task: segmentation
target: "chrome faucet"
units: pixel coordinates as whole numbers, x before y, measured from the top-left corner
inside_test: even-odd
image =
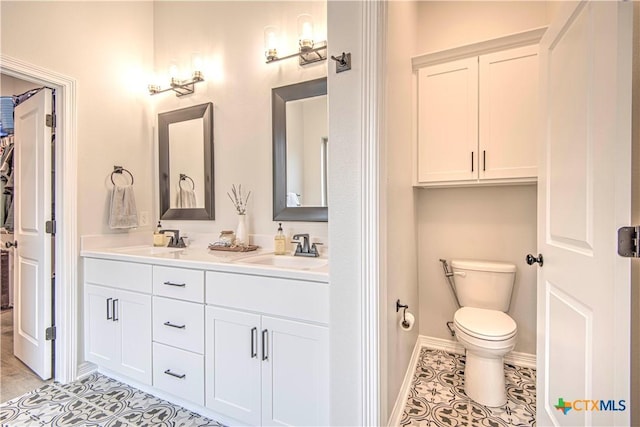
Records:
[[[292,237],[294,241],[291,243],[297,243],[296,249],[293,256],[299,256],[316,257],[320,256],[319,251],[318,253],[317,245],[321,245],[323,243],[313,243],[310,247],[309,240],[309,234],[297,234]],[[302,241],[298,240],[302,238]]]
[[[180,233],[179,230],[173,229],[165,229],[158,231],[163,234],[170,233],[171,235],[170,240],[167,246],[170,247],[181,248],[185,248],[186,246],[184,239],[180,237]]]

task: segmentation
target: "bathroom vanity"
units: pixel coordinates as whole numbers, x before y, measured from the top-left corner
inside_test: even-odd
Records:
[[[245,254],[218,254],[203,248],[193,249],[144,247],[84,250],[85,358],[107,374],[111,374],[163,397],[227,424],[266,425],[328,425],[328,324],[329,308],[328,263],[326,259],[279,256],[267,253]]]

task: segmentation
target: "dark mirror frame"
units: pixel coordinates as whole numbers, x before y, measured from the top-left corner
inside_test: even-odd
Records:
[[[303,221],[324,222],[328,221],[328,207],[313,206],[291,207],[286,207],[287,179],[286,106],[286,102],[323,95],[327,95],[327,77],[272,89],[272,124],[273,146],[273,221]]]
[[[158,114],[159,156],[159,183],[160,217],[163,220],[215,220],[214,199],[214,181],[213,118],[213,103],[208,103]],[[205,204],[204,208],[170,208],[170,189],[172,184],[170,178],[170,167],[169,124],[203,118],[204,167],[205,185],[204,192]]]

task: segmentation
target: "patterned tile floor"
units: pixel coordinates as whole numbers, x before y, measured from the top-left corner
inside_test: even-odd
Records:
[[[0,405],[0,426],[95,426],[108,427],[149,426],[211,426],[220,427],[221,424],[105,376],[98,374],[93,374],[83,379],[66,385],[56,383],[48,384],[34,391]]]
[[[464,356],[431,349],[423,348],[414,375],[411,388],[401,420],[401,426],[444,426],[448,427],[469,426],[503,427],[518,426],[535,426],[536,398],[536,369],[519,367],[505,363],[508,401],[504,407],[491,408],[475,403],[464,394]]]

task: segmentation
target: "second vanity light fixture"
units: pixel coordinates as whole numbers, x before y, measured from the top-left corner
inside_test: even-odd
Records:
[[[299,49],[296,53],[280,57],[278,55],[279,32],[277,27],[273,26],[267,26],[264,30],[264,36],[266,63],[270,63],[296,57],[298,57],[300,66],[306,65],[327,59],[327,41],[314,41],[313,20],[310,14],[300,14],[297,19],[297,28]]]

